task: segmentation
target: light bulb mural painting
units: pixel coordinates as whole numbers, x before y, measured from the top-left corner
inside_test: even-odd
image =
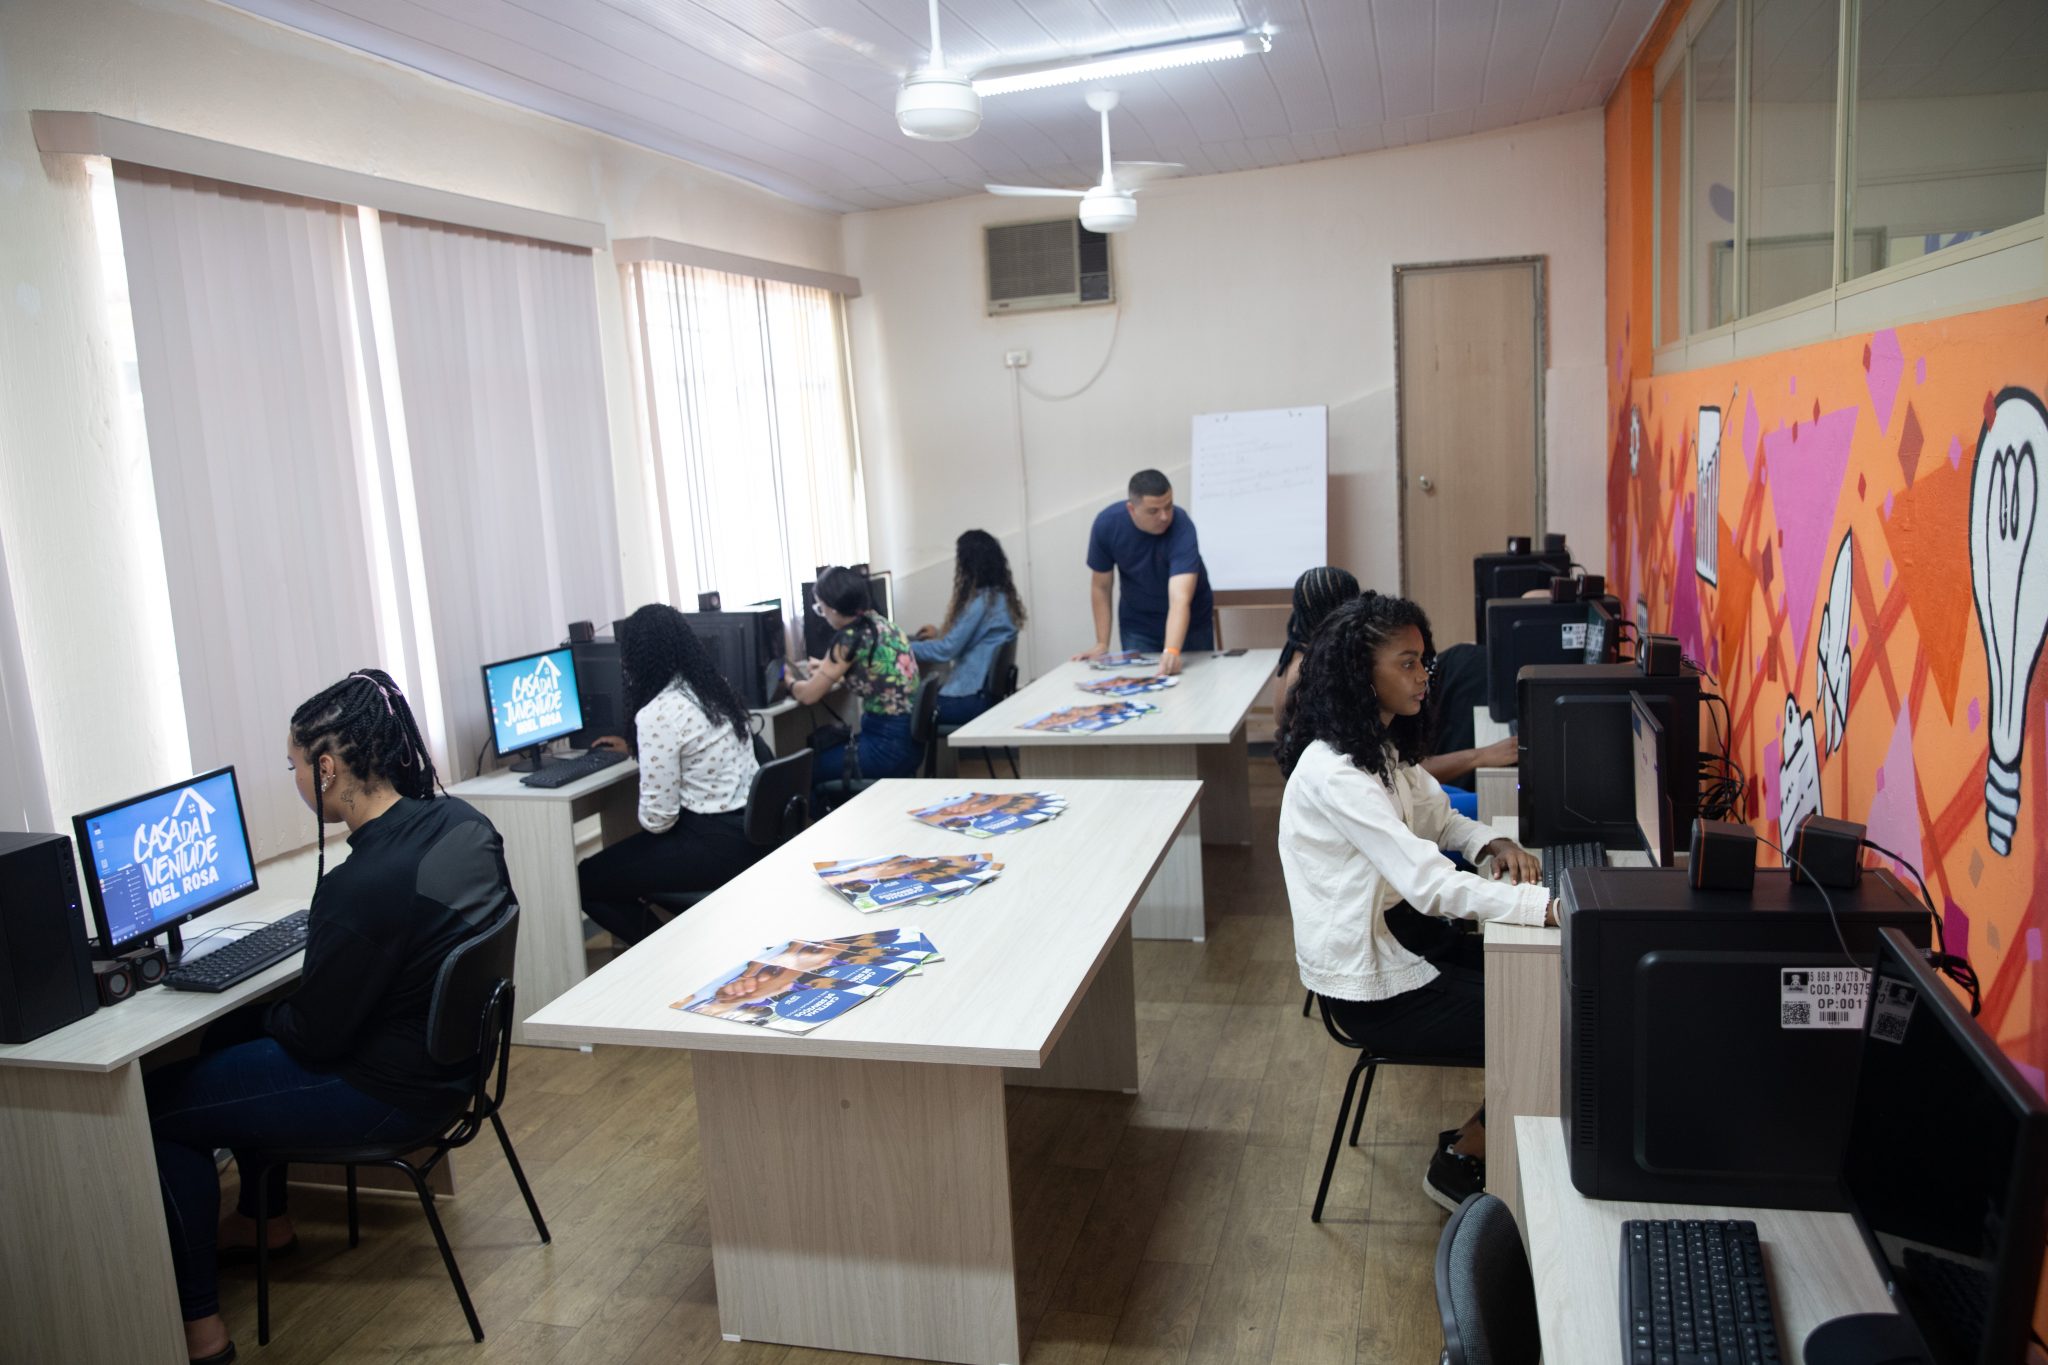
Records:
[[[2044,525],[2042,462],[2048,455],[2048,412],[2034,393],[2010,387],[1998,393],[1978,441],[1971,482],[1969,546],[1972,585],[1988,676],[1989,755],[1984,790],[1987,839],[1995,853],[2009,856],[2022,803],[2021,775],[2030,685],[2048,626],[2048,525]]]
[[[1828,594],[1820,619],[1818,649],[1819,687],[1818,709],[1825,734],[1826,753],[1833,754],[1841,747],[1846,726],[1852,670],[1850,635],[1854,539],[1853,532],[1844,534],[1834,562]]]
[[[1796,831],[1807,817],[1822,813],[1820,761],[1812,712],[1801,712],[1795,699],[1787,697],[1784,704],[1780,768],[1776,778],[1779,784],[1779,847],[1789,851]]]

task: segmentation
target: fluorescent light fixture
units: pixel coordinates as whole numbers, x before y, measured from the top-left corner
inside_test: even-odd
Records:
[[[1025,91],[1266,53],[1272,47],[1269,34],[1258,29],[1230,35],[1186,40],[1080,58],[1007,69],[999,74],[986,74],[973,80],[975,92],[984,96]]]

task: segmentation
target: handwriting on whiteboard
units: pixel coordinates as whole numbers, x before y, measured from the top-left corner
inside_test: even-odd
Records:
[[[1191,508],[1198,520],[1203,556],[1214,588],[1231,590],[1289,587],[1300,571],[1326,561],[1327,408],[1312,408],[1197,415],[1193,421]]]

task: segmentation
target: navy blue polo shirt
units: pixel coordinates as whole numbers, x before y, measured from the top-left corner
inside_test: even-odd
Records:
[[[1168,579],[1189,572],[1198,576],[1184,648],[1192,651],[1213,649],[1213,604],[1210,584],[1200,554],[1196,528],[1187,510],[1177,507],[1168,530],[1156,536],[1141,530],[1132,522],[1126,503],[1119,501],[1102,510],[1092,524],[1086,562],[1093,572],[1109,572],[1113,567],[1120,576],[1119,627],[1124,649],[1134,648],[1134,641],[1155,648],[1164,641],[1168,606]]]

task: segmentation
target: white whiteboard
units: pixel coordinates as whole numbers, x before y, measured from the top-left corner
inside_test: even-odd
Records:
[[[1197,415],[1193,418],[1191,509],[1196,515],[1202,556],[1214,590],[1289,589],[1303,570],[1327,563],[1327,407],[1314,407]]]

